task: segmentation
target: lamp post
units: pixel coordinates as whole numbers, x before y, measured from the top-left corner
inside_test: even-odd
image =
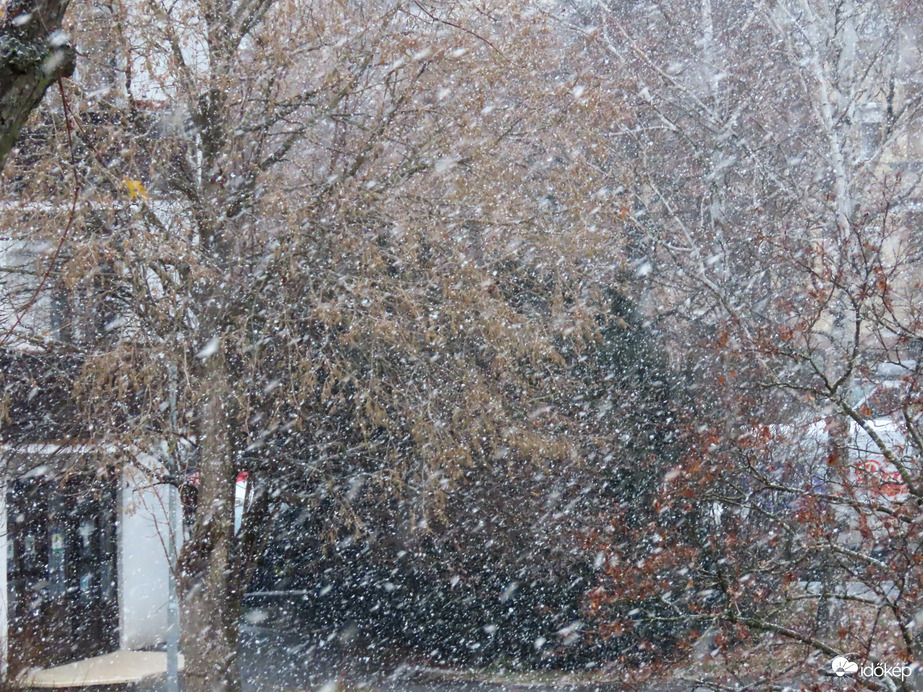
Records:
[[[178,657],[180,625],[175,571],[177,564],[177,531],[182,529],[182,522],[177,526],[176,516],[177,508],[176,496],[179,490],[172,486],[168,488],[168,519],[169,525],[167,541],[168,563],[168,596],[166,642],[166,692],[179,692],[178,675]],[[169,364],[170,388],[170,402],[171,428],[174,435],[176,434],[176,365]],[[177,477],[179,469],[178,459],[180,447],[177,443],[171,456],[175,466],[173,470]]]

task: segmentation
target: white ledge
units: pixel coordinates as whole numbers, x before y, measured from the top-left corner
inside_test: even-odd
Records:
[[[121,650],[102,655],[47,669],[30,669],[21,674],[16,681],[16,686],[23,688],[63,688],[117,685],[137,682],[149,678],[166,674],[166,653],[142,651]],[[183,657],[179,655],[179,670],[183,670]]]

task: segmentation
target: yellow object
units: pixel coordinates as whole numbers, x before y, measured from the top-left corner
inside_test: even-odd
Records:
[[[125,178],[122,183],[122,185],[126,190],[130,198],[137,198],[148,199],[147,190],[141,181],[132,179]]]

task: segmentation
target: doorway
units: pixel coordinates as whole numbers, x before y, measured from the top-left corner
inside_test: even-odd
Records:
[[[117,585],[116,484],[113,479],[86,474],[74,474],[64,478],[28,474],[10,483],[7,496],[8,530],[9,664],[11,677],[26,667],[49,667],[109,652],[118,648],[118,590]]]

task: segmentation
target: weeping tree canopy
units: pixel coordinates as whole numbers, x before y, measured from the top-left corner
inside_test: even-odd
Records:
[[[550,405],[569,396],[549,371],[564,375],[598,339],[608,307],[597,286],[621,265],[620,219],[582,159],[593,141],[573,139],[573,122],[604,118],[576,74],[561,73],[559,55],[540,13],[495,7],[489,18],[457,8],[385,6],[315,7],[263,2],[249,19],[234,16],[240,41],[219,42],[190,7],[163,17],[156,8],[105,8],[78,22],[88,53],[119,56],[119,70],[89,70],[70,88],[81,191],[72,229],[52,273],[54,329],[40,319],[24,322],[16,337],[38,349],[70,352],[84,364],[75,395],[92,433],[129,458],[139,449],[156,449],[164,437],[200,446],[211,356],[219,354],[226,366],[228,430],[234,465],[291,487],[317,488],[359,474],[365,487],[420,496],[411,522],[426,522],[452,484],[474,466],[494,460],[571,462],[585,453],[574,437],[585,424]],[[13,161],[7,177],[19,195],[67,199],[58,156],[66,150],[62,128],[47,128],[27,154]],[[3,210],[8,220],[52,242],[70,213],[64,204],[35,211]],[[9,284],[10,305],[21,305],[29,287]],[[138,58],[154,50],[170,58],[154,65]],[[165,404],[175,392],[176,424]],[[282,40],[297,35],[299,51]]]

